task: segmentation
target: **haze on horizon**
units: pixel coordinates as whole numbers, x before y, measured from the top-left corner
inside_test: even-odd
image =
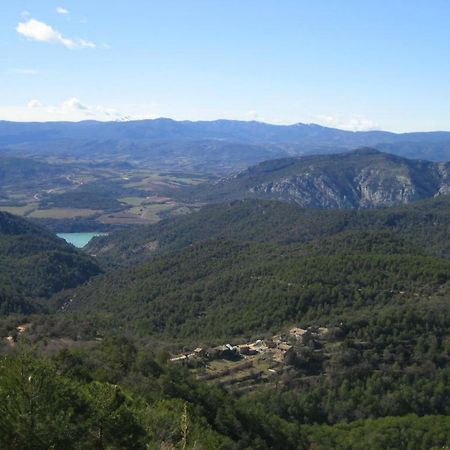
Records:
[[[181,120],[208,120],[223,119],[254,120],[276,124],[311,123],[356,131],[378,129],[400,132],[442,130],[450,130],[450,62],[447,57],[450,49],[450,3],[442,0],[427,2],[333,0],[322,2],[285,0],[249,1],[190,0],[90,2],[86,0],[48,1],[20,0],[2,3],[0,11],[0,120],[31,121],[126,120],[165,117]]]

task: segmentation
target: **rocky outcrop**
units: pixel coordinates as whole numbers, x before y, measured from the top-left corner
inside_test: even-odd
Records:
[[[216,197],[224,196],[228,199],[250,197],[267,198],[297,203],[304,207],[327,208],[359,208],[386,207],[403,204],[440,195],[450,194],[450,163],[437,163],[426,161],[408,159],[365,148],[352,152],[333,155],[321,155],[270,161],[252,167],[234,177],[217,184],[211,191],[211,196]]]

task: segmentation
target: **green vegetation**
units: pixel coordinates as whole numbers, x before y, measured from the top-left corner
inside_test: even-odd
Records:
[[[94,260],[71,247],[62,240],[45,230],[24,220],[6,213],[0,213],[0,313],[23,312],[30,312],[35,308],[33,300],[42,297],[49,297],[53,294],[65,288],[74,287],[86,281],[91,277],[100,273],[100,269]]]
[[[139,350],[126,338],[113,338],[103,342],[92,351],[62,351],[49,358],[15,355],[3,357],[0,361],[0,446],[12,450],[61,448],[68,449],[157,449],[161,448],[186,449],[202,448],[209,449],[235,449],[248,448],[269,449],[304,449],[298,428],[261,409],[235,399],[220,389],[196,383],[185,369],[167,363],[151,354],[149,349]]]
[[[3,358],[0,363],[0,448],[75,448],[294,449],[429,449],[449,446],[450,388],[450,197],[441,197],[410,205],[382,210],[348,211],[305,210],[294,205],[265,201],[245,201],[209,206],[196,213],[97,239],[89,249],[99,254],[108,271],[82,285],[55,285],[52,276],[56,266],[73,281],[81,259],[88,265],[93,261],[32,224],[6,214],[2,216],[1,255],[13,255],[17,265],[0,281],[7,304],[0,319]],[[325,330],[320,336],[302,340],[290,336],[289,349],[276,363],[262,352],[253,358],[169,361],[176,354],[228,343],[235,344],[263,339],[268,342],[276,334],[287,335],[291,326]],[[25,270],[23,257],[50,255],[57,244],[74,258],[73,265],[64,266],[49,257],[46,271]],[[34,310],[35,298],[50,295],[45,313]]]
[[[171,193],[192,183],[198,183],[209,177],[174,172],[165,174],[143,167],[138,168],[128,163],[101,159],[97,161],[49,156],[40,161],[30,158],[17,158],[6,156],[0,156],[0,210],[25,217],[39,220],[57,232],[66,231],[68,227],[77,231],[85,231],[87,221],[91,223],[89,230],[117,228],[129,225],[158,222],[163,216],[191,211],[189,207],[174,201],[171,197]]]
[[[361,231],[388,231],[399,237],[420,247],[429,254],[450,257],[450,242],[448,238],[450,223],[450,196],[442,196],[434,199],[394,208],[355,211],[351,210],[331,210],[327,211],[301,208],[297,205],[271,201],[248,200],[208,206],[197,212],[176,218],[170,218],[154,225],[141,227],[112,234],[107,237],[97,238],[90,243],[87,252],[96,254],[103,263],[113,266],[130,265],[147,259],[151,256],[178,250],[197,242],[220,238],[245,242],[273,242],[277,244],[301,243],[316,240],[320,243],[323,238],[346,232]]]
[[[5,187],[11,185],[18,187],[25,187],[33,183],[41,183],[49,177],[53,178],[61,175],[61,168],[57,166],[33,159],[12,157],[4,156],[0,156],[0,186]]]
[[[252,243],[240,243],[224,240],[214,240],[194,245],[172,255],[156,259],[137,267],[113,272],[77,290],[77,299],[70,304],[69,310],[99,315],[99,323],[108,323],[107,328],[132,327],[146,334],[159,333],[185,338],[226,338],[271,330],[275,332],[284,325],[298,321],[312,321],[326,315],[328,319],[364,307],[380,307],[393,301],[402,302],[438,294],[446,289],[450,274],[450,261],[426,255],[407,242],[386,232],[354,232],[337,235],[323,247],[317,242],[300,245],[279,245]],[[70,292],[61,294],[59,301],[63,304],[74,295]]]
[[[447,449],[450,441],[450,416],[431,416],[419,417],[415,415],[408,415],[403,417],[389,417],[373,420],[364,420],[332,426],[317,426],[305,427],[304,430],[308,435],[315,448],[319,450],[333,449],[338,450],[351,450],[420,449]]]
[[[100,211],[90,209],[68,208],[58,207],[48,209],[36,209],[29,214],[29,218],[42,219],[67,219],[81,217],[91,217],[97,214]]]
[[[70,206],[72,208],[111,211],[117,210],[123,208],[123,204],[116,199],[124,193],[124,188],[118,183],[111,181],[102,180],[100,181],[81,185],[74,189],[61,194],[55,194],[48,197],[41,203],[42,207],[47,208],[58,208]],[[130,190],[129,195],[135,192]]]

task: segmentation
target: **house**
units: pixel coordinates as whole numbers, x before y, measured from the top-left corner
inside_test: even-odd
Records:
[[[293,337],[302,343],[304,343],[308,341],[311,337],[311,332],[308,330],[296,327],[289,329],[289,333],[291,337]]]

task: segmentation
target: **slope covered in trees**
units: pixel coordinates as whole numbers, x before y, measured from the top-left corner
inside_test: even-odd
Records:
[[[195,243],[137,266],[109,273],[80,288],[60,294],[57,300],[63,311],[52,316],[51,320],[33,318],[35,328],[68,338],[109,340],[114,335],[125,333],[155,351],[168,343],[185,348],[237,340],[262,338],[292,326],[322,326],[330,330],[328,337],[313,346],[296,343],[289,359],[289,367],[277,381],[235,398],[220,390],[221,407],[201,425],[206,433],[218,432],[234,441],[248,435],[248,448],[331,448],[355,449],[418,448],[448,445],[449,387],[450,261],[436,255],[442,251],[437,242],[431,253],[424,239],[411,242],[407,234],[415,231],[406,227],[334,232],[302,243],[258,242],[238,242],[219,238]],[[128,354],[117,342],[107,351],[123,355],[108,360],[118,374],[131,364],[121,360]],[[90,373],[97,363],[83,359],[72,372]],[[193,384],[190,388],[189,409],[204,398]],[[173,381],[171,394],[186,400],[179,381]],[[131,369],[133,387],[140,387],[135,369]],[[120,378],[121,390],[128,386],[128,377]],[[207,389],[204,396],[211,401],[215,394]],[[181,420],[184,411],[179,407],[175,416]],[[217,443],[207,443],[205,448],[216,448]],[[260,439],[247,434],[252,429]],[[264,428],[248,421],[250,417]],[[202,390],[210,385],[202,381]],[[173,423],[167,417],[163,424]]]
[[[50,359],[18,355],[0,357],[0,399],[2,411],[0,418],[0,448],[43,450],[51,448],[78,449],[149,449],[172,448],[238,449],[243,448],[276,449],[305,449],[297,427],[261,409],[242,404],[220,389],[195,383],[187,371],[169,364],[151,354],[149,349],[139,349],[130,341],[124,338],[117,338],[106,341],[92,351],[62,351]]]
[[[168,337],[227,338],[278,329],[293,322],[315,320],[324,315],[334,322],[338,315],[365,307],[379,307],[398,300],[398,291],[407,291],[405,297],[418,302],[413,296],[434,295],[447,287],[450,271],[450,261],[426,255],[426,251],[389,232],[344,232],[323,240],[300,245],[241,243],[225,240],[214,240],[196,244],[168,256],[158,258],[138,266],[113,272],[77,290],[63,294],[60,302],[67,305],[66,310],[99,316],[98,322],[109,328],[131,327],[144,334],[163,333]]]
[[[185,449],[258,449],[301,450],[312,449],[383,450],[387,448],[406,450],[413,448],[442,448],[450,442],[448,415],[420,416],[416,414],[343,422],[336,425],[322,424],[306,425],[297,420],[281,418],[279,409],[268,409],[266,405],[250,397],[236,398],[220,388],[195,382],[186,369],[165,363],[161,356],[155,356],[148,348],[140,349],[124,337],[106,340],[93,350],[64,350],[47,359],[21,355],[2,356],[0,360],[0,397],[2,408],[0,419],[0,444],[1,448],[43,450],[51,448],[78,449],[118,448],[123,449],[158,449],[162,448]]]
[[[100,273],[99,267],[93,259],[82,253],[47,231],[22,219],[9,214],[0,212],[0,309],[1,313],[16,312],[29,312],[34,309],[31,300],[41,298],[49,297],[62,289],[74,287],[86,281],[91,277]]]
[[[152,256],[180,249],[199,241],[218,238],[245,241],[287,243],[304,242],[346,231],[389,231],[422,247],[432,254],[446,257],[450,256],[450,243],[448,239],[450,224],[450,196],[441,196],[433,199],[399,207],[376,210],[325,210],[303,209],[296,205],[271,201],[247,200],[207,206],[196,212],[182,217],[166,219],[154,225],[145,226],[111,234],[106,237],[95,238],[87,247],[87,251],[106,264],[112,266],[129,265],[145,260]]]
[[[406,206],[381,210],[351,211],[306,210],[290,204],[265,201],[246,201],[209,206],[193,214],[99,240],[93,246],[106,261],[117,256],[125,266],[127,257],[138,264],[109,271],[81,286],[59,292],[49,302],[55,309],[48,314],[14,315],[2,320],[2,335],[6,336],[26,321],[27,327],[14,344],[3,343],[9,354],[0,361],[0,403],[5,413],[0,416],[0,447],[28,448],[142,448],[307,449],[426,448],[449,446],[448,424],[450,397],[449,346],[450,322],[449,197],[442,197]],[[240,391],[201,378],[206,366],[183,367],[169,361],[168,349],[174,352],[229,342],[234,343],[270,337],[294,327],[324,327],[328,332],[319,341],[295,342],[278,373],[270,373],[272,379]],[[43,230],[6,214],[2,223],[2,242],[10,245],[1,253],[26,251],[36,248],[46,252],[57,243],[79,257],[79,253]]]

